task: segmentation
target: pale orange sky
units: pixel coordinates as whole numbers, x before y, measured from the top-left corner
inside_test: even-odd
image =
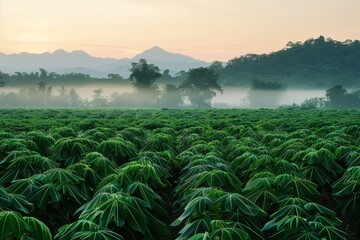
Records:
[[[131,57],[155,45],[172,52],[182,53],[200,59],[209,61],[218,60],[227,60],[248,53],[266,53],[283,48],[288,41],[303,41],[311,37],[317,37],[321,35],[339,40],[354,39],[360,39],[360,0],[0,0],[0,52],[7,53],[29,52],[38,53],[55,50],[61,48],[69,51],[82,49],[94,56],[109,57]]]

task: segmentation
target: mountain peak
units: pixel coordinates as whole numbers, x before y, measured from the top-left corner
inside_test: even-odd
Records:
[[[71,52],[71,54],[75,54],[81,56],[85,56],[90,57],[90,55],[86,52],[82,50],[75,50]]]
[[[63,49],[58,49],[54,51],[53,54],[57,55],[61,55],[69,53]]]
[[[185,62],[183,63],[188,62],[196,63],[203,62],[201,61],[193,58],[182,54],[169,52],[162,48],[157,46],[154,46],[131,58],[132,60],[147,59],[145,60],[156,61],[162,61]]]
[[[158,54],[161,53],[170,53],[168,52],[164,49],[157,46],[153,46],[155,47],[152,47],[146,50],[139,54],[150,53]]]

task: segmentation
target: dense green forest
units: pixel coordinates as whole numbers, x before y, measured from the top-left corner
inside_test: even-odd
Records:
[[[249,54],[229,60],[226,64],[217,61],[213,62],[209,68],[219,74],[219,81],[224,86],[249,86],[254,80],[279,82],[287,87],[314,88],[329,88],[336,85],[342,85],[348,88],[360,87],[360,41],[357,40],[353,41],[349,40],[342,42],[321,36],[316,39],[311,38],[303,42],[289,42],[284,49],[267,54]],[[30,72],[2,73],[0,68],[0,86],[17,86],[32,85],[37,82],[42,81],[55,85],[70,85],[97,83],[105,83],[128,84],[130,81],[115,73],[109,74],[107,78],[96,78],[87,74],[75,73],[59,74],[42,69],[38,72]],[[157,81],[163,83],[179,84],[187,78],[188,70],[180,71],[174,75],[170,75],[168,70],[162,70],[162,76]]]
[[[342,42],[320,36],[318,39],[309,39],[304,42],[289,42],[284,49],[268,54],[250,54],[232,59],[227,63],[225,67],[219,69],[220,77],[223,84],[236,86],[239,85],[250,84],[255,78],[264,81],[274,81],[283,83],[290,87],[315,87],[328,88],[337,85],[342,85],[349,88],[360,87],[360,41],[357,40],[353,41],[349,40]]]
[[[325,111],[281,110],[90,110],[8,110],[1,109],[0,114],[0,177],[0,239],[13,240],[81,240],[95,239],[100,240],[197,240],[202,239],[213,240],[287,239],[291,240],[308,239],[355,240],[360,238],[358,223],[360,215],[360,148],[359,110],[329,110]]]

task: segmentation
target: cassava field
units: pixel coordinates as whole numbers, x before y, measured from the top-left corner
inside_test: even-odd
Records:
[[[322,111],[288,110],[54,110],[10,110],[2,109],[0,116],[0,239],[43,240],[53,239],[66,240],[112,240],[117,239],[186,240],[299,239],[307,240],[318,239],[360,239],[360,110],[326,110]]]

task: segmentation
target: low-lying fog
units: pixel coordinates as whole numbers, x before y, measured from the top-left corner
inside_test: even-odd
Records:
[[[270,108],[282,105],[286,105],[299,104],[308,99],[315,97],[324,97],[326,90],[324,89],[289,89],[278,91],[259,91],[255,92],[250,90],[249,88],[239,87],[224,87],[223,94],[217,93],[217,96],[213,98],[212,103],[213,107],[249,107],[249,102],[252,101],[252,107],[268,107]],[[121,94],[134,92],[134,87],[131,85],[82,85],[78,86],[66,86],[67,89],[74,88],[81,98],[91,100],[94,94],[94,90],[101,88],[103,91],[102,95],[110,99],[111,95],[115,93]],[[5,87],[0,87],[0,93],[15,92],[19,92],[20,88],[16,87]],[[52,94],[57,95],[59,92],[60,87],[55,86],[52,90]],[[185,105],[189,105],[189,101],[185,101]]]

